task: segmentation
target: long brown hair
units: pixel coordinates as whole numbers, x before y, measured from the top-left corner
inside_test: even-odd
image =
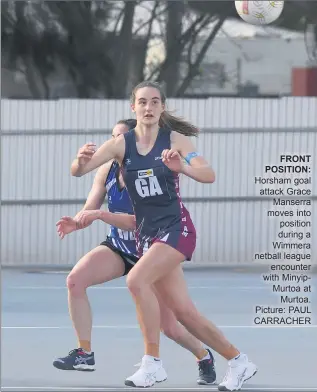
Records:
[[[173,130],[186,136],[198,136],[199,129],[187,121],[179,117],[176,117],[166,110],[165,109],[161,116],[159,122],[159,126],[163,128],[169,128]],[[135,104],[135,100],[137,91],[142,88],[146,87],[150,87],[154,88],[158,90],[160,94],[162,103],[165,104],[166,102],[166,96],[162,88],[158,83],[149,81],[144,81],[137,85],[133,90],[131,96],[131,104]]]

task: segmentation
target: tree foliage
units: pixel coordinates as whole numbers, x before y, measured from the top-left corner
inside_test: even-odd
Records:
[[[126,97],[132,86],[140,81],[148,79],[160,81],[165,84],[168,96],[182,96],[199,73],[200,67],[215,37],[228,17],[237,18],[233,1],[149,1],[145,0],[115,1],[16,1],[2,1],[1,19],[2,23],[2,67],[23,74],[34,98],[76,97],[83,98],[121,98]],[[290,1],[291,6],[287,5],[284,19],[280,22],[283,27],[298,29],[302,26],[300,16],[303,12],[310,13],[310,3],[304,0],[300,2]],[[301,7],[300,13],[296,7]]]
[[[178,96],[184,92],[192,79],[197,75],[199,66],[206,52],[223,21],[213,24],[217,18],[212,15],[202,15],[191,10],[185,1],[78,1],[74,2],[56,1],[4,1],[2,5],[2,66],[8,69],[18,71],[24,75],[34,98],[49,98],[61,95],[75,96],[80,98],[97,97],[119,98],[126,97],[132,83],[151,78],[164,83],[169,95]],[[203,50],[198,52],[193,50],[200,34],[205,29],[210,29],[211,33]],[[141,21],[137,20],[136,7],[145,15]],[[157,44],[161,45],[161,50],[154,50]]]

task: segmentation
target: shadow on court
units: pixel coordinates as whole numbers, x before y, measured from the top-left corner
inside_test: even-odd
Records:
[[[66,273],[27,273],[7,270],[2,272],[2,382],[2,390],[46,390],[50,388],[60,391],[79,388],[94,390],[123,389],[125,378],[138,370],[135,366],[141,359],[143,346],[140,332],[136,321],[134,305],[122,279],[90,289],[88,293],[93,310],[94,324],[92,343],[96,361],[96,372],[59,371],[51,365],[55,357],[67,355],[68,351],[76,347],[76,341],[68,315],[65,283]],[[185,274],[192,298],[201,312],[218,325],[229,339],[242,351],[246,352],[259,368],[258,374],[245,385],[244,390],[293,390],[297,388],[303,390],[317,390],[316,381],[317,323],[316,314],[310,314],[313,324],[302,328],[270,326],[255,326],[254,321],[256,305],[269,306],[278,306],[279,295],[272,292],[272,284],[264,283],[260,273],[242,273],[226,271],[186,270]],[[155,390],[188,388],[216,390],[217,386],[200,387],[196,384],[197,366],[194,356],[162,335],[161,348],[161,356],[168,375],[168,380],[158,386]],[[216,354],[217,381],[221,381],[226,369],[226,361]],[[316,308],[317,299],[314,291],[310,296],[310,309]],[[292,317],[304,316],[299,314]]]

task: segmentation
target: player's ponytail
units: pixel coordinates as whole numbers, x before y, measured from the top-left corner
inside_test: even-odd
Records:
[[[169,128],[176,132],[180,133],[186,136],[198,136],[199,129],[195,126],[183,119],[179,117],[177,117],[171,114],[167,111],[164,111],[161,116],[159,123],[159,126]]]

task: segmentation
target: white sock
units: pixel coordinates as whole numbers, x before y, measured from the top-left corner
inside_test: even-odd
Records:
[[[229,361],[233,361],[242,362],[240,361],[244,362],[246,358],[246,355],[242,353],[239,353],[238,355],[231,360]]]
[[[88,355],[89,355],[93,352],[91,351],[87,351],[83,349],[83,352]]]
[[[160,361],[160,358],[155,357],[148,355],[144,355],[144,357],[148,359],[156,362]]]
[[[210,355],[208,351],[207,350],[207,355],[201,359],[200,358],[199,362],[205,360],[210,359]]]

